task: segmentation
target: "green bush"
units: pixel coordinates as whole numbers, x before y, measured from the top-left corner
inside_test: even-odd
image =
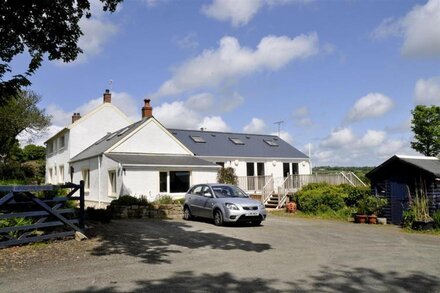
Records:
[[[403,219],[402,226],[406,228],[411,228],[415,219],[415,211],[411,208],[412,209],[405,210],[403,213]]]
[[[312,190],[321,189],[325,188],[332,187],[332,186],[326,183],[310,183],[306,185],[301,189],[301,191],[305,191]]]
[[[0,222],[0,228],[9,227],[13,227],[24,226],[33,224],[34,220],[31,218],[25,218],[21,217],[23,218],[17,218],[1,219]],[[20,230],[22,231],[14,231],[8,232],[9,235],[15,238],[16,238],[22,234],[27,231]]]
[[[238,179],[238,178],[235,173],[235,171],[232,167],[228,167],[226,168],[222,168],[218,171],[217,175],[217,179],[218,183],[222,183],[227,184],[237,185]]]
[[[158,204],[172,204],[174,201],[172,197],[168,195],[162,195],[164,196],[160,196],[158,200],[155,202]]]
[[[363,199],[371,195],[371,191],[369,187],[355,187],[347,185],[348,186],[344,186],[344,190],[347,194],[347,196],[345,200],[346,205],[352,207],[357,206],[358,202]]]
[[[432,217],[434,221],[434,228],[439,229],[440,229],[440,210],[437,210],[432,216]]]
[[[124,195],[114,200],[109,204],[112,205],[136,205],[140,204],[140,200],[138,198],[128,195]]]
[[[309,186],[305,191],[304,189],[296,193],[295,198],[299,210],[306,213],[313,213],[331,211],[337,211],[345,207],[344,199],[347,195],[342,192],[342,189],[335,186],[323,185],[322,184],[318,187],[317,185]]]

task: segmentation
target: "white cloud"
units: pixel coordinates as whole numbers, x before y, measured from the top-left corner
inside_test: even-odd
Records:
[[[344,147],[348,145],[351,145],[356,139],[351,129],[347,128],[343,128],[341,129],[333,130],[321,143],[322,146],[325,147],[333,148]]]
[[[184,105],[186,104],[182,101],[176,101],[171,103],[163,103],[158,107],[154,107],[153,112],[154,117],[158,119],[164,126],[170,128],[193,129],[197,129],[200,119],[198,114]]]
[[[228,97],[224,97],[221,102],[221,106],[220,109],[225,112],[229,112],[235,109],[239,106],[244,103],[245,100],[246,99],[237,92],[234,92],[230,98]]]
[[[307,106],[303,106],[298,108],[293,112],[293,117],[295,124],[299,125],[300,126],[309,126],[313,124],[311,119],[310,116],[309,110]]]
[[[415,96],[415,100],[417,104],[432,105],[440,105],[440,77],[435,77],[428,79],[419,79],[416,83],[414,92]]]
[[[280,131],[279,136],[282,139],[292,145],[293,145],[294,141],[293,136],[292,138],[291,134],[286,131]],[[278,137],[278,132],[274,133],[271,134],[273,135],[277,135]]]
[[[175,38],[175,42],[179,48],[180,47],[182,49],[194,49],[198,47],[199,45],[197,34],[194,32],[190,32],[182,38]]]
[[[267,133],[267,126],[265,122],[262,119],[256,118],[255,117],[250,121],[251,122],[243,127],[243,132],[248,133]]]
[[[359,99],[348,113],[346,119],[348,122],[352,122],[374,117],[380,117],[386,113],[392,108],[394,104],[392,100],[388,97],[380,93],[369,93],[369,94]]]
[[[214,98],[212,94],[208,93],[203,93],[195,95],[189,97],[185,103],[186,107],[193,109],[197,111],[207,111],[212,109],[214,102]]]
[[[401,51],[404,56],[415,57],[424,57],[428,56],[435,57],[440,57],[440,35],[439,31],[440,23],[440,0],[430,0],[424,5],[416,5],[408,14],[401,18],[395,20],[393,19],[385,19],[371,35],[375,38],[384,38],[390,36],[403,36],[403,43]]]
[[[76,60],[69,63],[64,63],[61,61],[57,61],[56,64],[61,65],[75,65],[87,62],[90,58],[99,54],[104,50],[106,44],[118,31],[117,26],[111,22],[106,20],[106,14],[103,10],[103,4],[98,1],[90,1],[91,11],[92,16],[88,19],[84,17],[79,21],[79,25],[83,34],[79,39],[78,45],[83,51],[83,53],[79,54]],[[116,12],[120,11],[122,5],[118,5]]]
[[[201,55],[187,61],[175,69],[172,78],[163,83],[155,95],[156,96],[176,95],[188,90],[207,87],[214,87],[226,81],[232,81],[236,82],[239,78],[262,70],[267,70],[276,71],[294,60],[308,57],[317,53],[319,49],[319,42],[317,33],[311,33],[307,35],[302,35],[292,38],[285,36],[267,36],[262,39],[255,50],[241,46],[236,38],[232,37],[223,37],[220,41],[219,48],[204,51]]]
[[[214,19],[222,21],[230,21],[232,25],[236,27],[247,24],[255,15],[264,3],[262,0],[242,0],[238,1],[234,0],[215,0],[209,5],[204,5],[201,10],[203,14]]]
[[[359,148],[366,148],[375,147],[381,145],[384,141],[386,137],[386,133],[384,131],[368,130],[367,130],[366,134],[357,142]]]
[[[265,6],[269,6],[272,7],[277,5],[281,5],[293,3],[304,3],[311,2],[311,0],[238,0],[215,0],[209,5],[205,5],[201,7],[201,12],[208,17],[213,18],[220,21],[226,21],[231,23],[235,27],[246,25],[257,13],[259,10]]]
[[[223,120],[220,116],[212,116],[210,117],[204,117],[202,122],[200,123],[198,128],[203,128],[204,130],[211,131],[220,131],[224,132],[232,130],[230,128]]]

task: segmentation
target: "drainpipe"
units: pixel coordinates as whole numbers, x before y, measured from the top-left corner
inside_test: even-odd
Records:
[[[101,208],[101,202],[100,198],[101,190],[101,155],[99,155],[98,158],[98,208]]]

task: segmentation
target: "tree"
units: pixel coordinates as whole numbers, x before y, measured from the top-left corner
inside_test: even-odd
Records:
[[[82,51],[77,44],[82,32],[78,22],[84,15],[87,19],[91,17],[89,0],[0,0],[0,104],[5,102],[8,98],[16,94],[21,87],[30,85],[29,77],[40,67],[43,57],[46,53],[49,60],[62,60],[66,62],[73,61]],[[25,52],[26,49],[31,58],[28,67],[24,73],[14,74],[10,65],[14,57]],[[122,0],[100,0],[103,4],[103,10],[113,12]],[[5,80],[6,75],[12,76],[9,80]]]
[[[412,130],[414,133],[414,138],[415,140],[411,142],[411,147],[417,151],[427,156],[436,156],[440,154],[440,107],[433,105],[429,107],[421,105],[417,105],[411,112],[413,116],[412,123]]]
[[[17,136],[24,131],[34,134],[34,132],[43,130],[49,126],[51,117],[45,114],[45,109],[39,109],[37,105],[42,98],[33,92],[19,92],[18,94],[9,98],[5,104],[0,106],[0,157],[7,159],[12,153],[16,147],[17,143]]]

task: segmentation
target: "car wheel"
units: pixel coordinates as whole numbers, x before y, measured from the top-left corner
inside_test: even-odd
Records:
[[[214,223],[216,226],[220,226],[223,225],[223,216],[221,211],[220,210],[216,210],[214,213]]]
[[[259,226],[260,225],[262,221],[260,220],[254,220],[256,221],[252,221],[252,225],[257,226]]]
[[[185,220],[191,220],[193,217],[189,208],[190,207],[185,206],[184,210],[183,217]]]

